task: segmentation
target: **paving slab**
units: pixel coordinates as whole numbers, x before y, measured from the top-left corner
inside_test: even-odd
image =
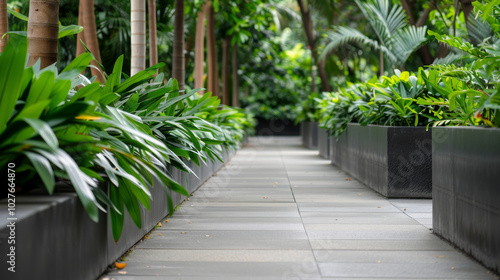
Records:
[[[172,217],[167,217],[162,224],[136,245],[125,259],[127,265],[123,270],[111,269],[100,279],[105,280],[202,279],[232,280],[245,279],[329,279],[345,280],[410,279],[499,279],[496,275],[432,233],[432,199],[387,199],[376,193],[318,156],[318,152],[301,148],[300,137],[257,137],[241,150],[187,200],[180,205]]]

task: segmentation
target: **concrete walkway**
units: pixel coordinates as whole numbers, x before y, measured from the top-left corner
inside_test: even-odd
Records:
[[[432,225],[431,200],[411,200],[387,199],[375,193],[318,157],[317,152],[301,148],[299,137],[274,137],[270,138],[253,138],[248,146],[243,149],[215,176],[209,180],[165,222],[144,241],[138,244],[126,259],[127,268],[110,272],[101,279],[349,279],[499,279],[486,269],[434,235],[430,229]]]

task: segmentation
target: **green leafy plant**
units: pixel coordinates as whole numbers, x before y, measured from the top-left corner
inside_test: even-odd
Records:
[[[60,74],[54,66],[39,70],[39,64],[25,68],[27,47],[26,38],[13,35],[0,58],[1,103],[0,124],[0,164],[16,163],[20,187],[36,182],[50,194],[54,192],[56,182],[70,182],[93,221],[98,220],[98,208],[106,212],[106,205],[110,212],[113,235],[116,240],[120,237],[124,219],[123,213],[125,208],[136,225],[141,228],[140,204],[149,211],[152,199],[149,187],[159,185],[164,188],[167,196],[169,211],[173,212],[173,205],[169,190],[188,196],[187,191],[168,174],[168,166],[173,166],[187,172],[192,172],[181,157],[199,164],[199,159],[206,160],[207,156],[213,159],[220,159],[220,144],[236,147],[244,136],[244,129],[249,127],[248,119],[242,112],[228,107],[219,109],[220,100],[209,95],[195,98],[196,90],[180,96],[175,79],[163,84],[163,75],[153,76],[161,65],[157,65],[122,80],[122,58],[118,59],[104,86],[90,81],[80,75],[93,58],[90,53],[83,54],[71,62]],[[210,122],[201,118],[204,114],[215,115]]]

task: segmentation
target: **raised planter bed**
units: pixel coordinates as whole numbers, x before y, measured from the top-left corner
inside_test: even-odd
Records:
[[[318,146],[319,156],[326,159],[330,159],[330,139],[329,141],[330,135],[328,131],[328,130],[322,128],[318,128]]]
[[[256,136],[297,136],[301,134],[300,129],[300,125],[296,125],[293,120],[283,119],[273,119],[269,120],[257,117],[257,125],[255,129]]]
[[[443,237],[498,273],[500,269],[500,206],[499,202],[500,194],[500,130],[472,127],[438,127],[433,129],[433,160],[433,229],[435,233]]]
[[[331,163],[337,166],[358,180],[379,193],[390,198],[430,198],[432,194],[432,135],[430,130],[426,131],[426,127],[397,127],[370,125],[362,127],[358,124],[349,124],[337,143],[335,137],[330,137],[330,155]]]
[[[309,149],[317,149],[318,147],[318,122],[303,122],[301,123],[301,127],[302,145],[305,147]]]
[[[51,196],[45,195],[40,191],[36,191],[27,195],[16,197],[15,211],[17,220],[10,220],[7,211],[7,199],[0,201],[0,247],[2,267],[0,271],[0,279],[95,279],[106,270],[107,266],[115,261],[137,242],[168,214],[166,196],[162,187],[149,188],[154,199],[151,204],[151,212],[141,206],[142,229],[137,228],[126,212],[122,235],[116,244],[113,239],[108,215],[101,213],[99,224],[91,221],[74,192],[58,192]],[[174,179],[181,183],[191,193],[222,166],[221,162],[211,163],[198,167],[190,161],[190,167],[195,170],[199,178],[187,174],[176,169],[171,170]],[[10,256],[10,246],[15,246],[15,273],[8,271]],[[171,192],[175,206],[186,199],[179,194]],[[226,163],[235,153],[225,150],[222,157]],[[8,236],[15,236],[15,244],[8,244]],[[7,225],[12,221],[16,222],[13,231]]]

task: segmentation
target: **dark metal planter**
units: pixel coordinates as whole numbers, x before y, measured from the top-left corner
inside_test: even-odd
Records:
[[[389,198],[430,198],[432,194],[432,135],[430,130],[426,131],[426,127],[396,127],[371,125],[362,127],[358,124],[350,124],[337,143],[334,136],[330,138],[330,158],[332,163],[377,192]]]
[[[301,123],[301,127],[302,145],[305,147],[309,149],[317,149],[318,147],[318,122],[303,122]]]
[[[269,120],[257,117],[257,125],[255,129],[256,136],[296,136],[300,135],[300,125],[296,125],[293,120],[283,119],[275,119]]]
[[[319,156],[326,159],[330,159],[330,139],[329,141],[330,135],[328,131],[328,130],[322,128],[318,128],[318,146]]]
[[[114,242],[108,215],[101,212],[98,224],[91,221],[74,192],[59,192],[51,196],[46,195],[40,191],[35,191],[27,195],[16,197],[15,234],[15,244],[8,244],[8,238],[11,232],[7,225],[10,221],[7,212],[7,199],[0,200],[0,208],[5,209],[0,212],[0,260],[3,264],[0,273],[0,279],[48,279],[52,280],[65,279],[95,279],[104,272],[109,264],[111,264],[142,238],[160,221],[168,214],[166,196],[162,188],[157,183],[155,188],[150,188],[153,199],[149,212],[141,205],[142,229],[138,229],[126,212],[122,234],[118,242]],[[190,193],[196,189],[223,165],[221,162],[209,162],[198,167],[191,162],[187,163],[197,174],[199,178],[192,176],[173,168],[170,171],[174,179],[185,186]],[[6,267],[9,256],[10,246],[15,246],[15,273],[9,272]],[[180,203],[186,198],[177,193],[170,191],[175,206]],[[226,162],[234,155],[234,151],[223,150],[222,158]]]
[[[484,264],[498,273],[500,269],[500,206],[499,202],[500,194],[500,129],[491,129],[472,127],[438,127],[433,129],[433,229],[435,233],[448,240]]]

